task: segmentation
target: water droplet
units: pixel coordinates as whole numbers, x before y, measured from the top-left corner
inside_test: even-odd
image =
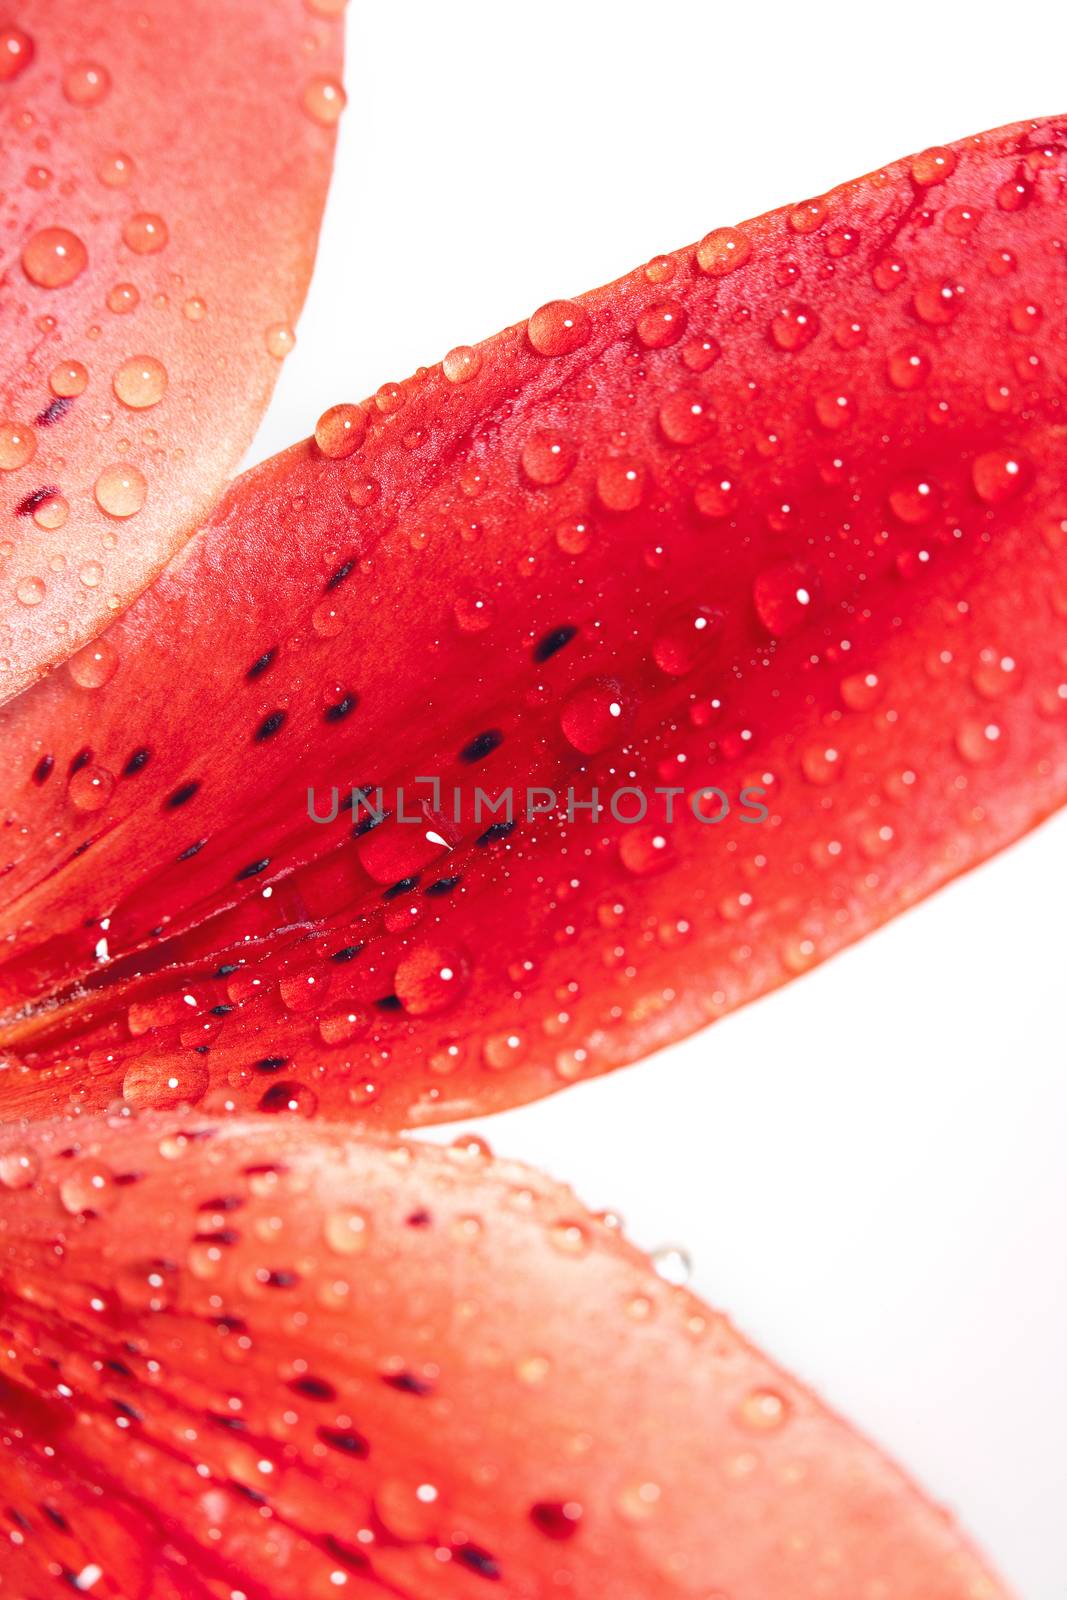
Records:
[[[368,1218],[357,1209],[343,1209],[327,1216],[323,1225],[324,1236],[329,1247],[339,1255],[352,1255],[363,1252],[369,1243],[370,1231]]]
[[[871,672],[851,674],[842,679],[840,686],[841,699],[847,708],[858,711],[865,711],[873,708],[884,696],[884,684],[877,674]]]
[[[133,284],[127,283],[119,283],[112,287],[107,294],[106,301],[109,310],[118,315],[128,314],[134,310],[140,301],[139,292]]]
[[[651,1481],[628,1485],[621,1490],[617,1498],[616,1505],[619,1513],[627,1522],[642,1522],[654,1515],[661,1501],[661,1488]]]
[[[1020,678],[1016,661],[1011,657],[991,648],[982,649],[971,674],[972,682],[977,693],[987,699],[997,699],[1019,686]]]
[[[14,1149],[0,1154],[0,1185],[10,1190],[16,1191],[29,1187],[36,1179],[39,1169],[37,1157],[31,1150],[22,1150]],[[5,35],[0,32],[0,64],[3,59],[3,43]]]
[[[566,436],[554,429],[541,429],[532,434],[523,444],[521,452],[521,463],[524,473],[531,482],[540,486],[552,486],[561,482],[570,474],[577,458],[577,449]]]
[[[622,835],[619,845],[619,857],[626,870],[637,876],[645,876],[662,869],[670,864],[673,854],[667,834],[655,826],[630,826]]]
[[[103,157],[97,169],[97,178],[107,187],[116,189],[126,187],[131,180],[136,169],[132,158],[123,152],[112,152]]]
[[[697,264],[701,272],[714,277],[723,277],[745,263],[751,254],[751,242],[741,230],[733,227],[724,227],[712,231],[701,240],[696,249]]]
[[[597,470],[596,485],[597,494],[601,503],[607,510],[620,513],[634,510],[640,505],[644,492],[646,471],[640,462],[625,458],[612,457],[602,462]]]
[[[317,75],[310,78],[304,86],[301,99],[304,110],[313,121],[321,126],[331,127],[336,125],[346,104],[346,95],[342,85],[335,77]]]
[[[841,752],[835,743],[819,740],[805,746],[800,755],[800,765],[802,773],[809,783],[821,787],[830,785],[840,777],[843,767]]]
[[[712,607],[695,606],[685,610],[668,623],[657,636],[652,647],[653,659],[662,672],[672,677],[682,677],[694,670],[711,645],[722,623],[722,613]]]
[[[769,326],[771,340],[779,350],[792,353],[804,348],[815,337],[819,326],[818,319],[811,309],[801,302],[787,302],[776,313]]]
[[[32,37],[21,28],[9,25],[0,29],[0,82],[10,82],[20,75],[31,62],[35,53],[35,46]]]
[[[898,481],[891,489],[888,497],[890,508],[898,519],[911,527],[927,523],[939,507],[939,496],[934,485],[925,477],[920,475],[915,477]]]
[[[106,97],[111,87],[111,77],[106,67],[91,61],[79,61],[66,71],[63,78],[63,93],[70,104],[86,106],[98,103]]]
[[[119,1200],[120,1192],[114,1181],[112,1172],[97,1158],[87,1157],[77,1163],[67,1172],[59,1185],[58,1193],[62,1206],[71,1216],[102,1215],[111,1210]]]
[[[123,241],[130,250],[139,255],[155,254],[165,248],[169,235],[167,225],[161,216],[150,213],[136,213],[127,220],[123,227],[122,234]]]
[[[753,599],[757,613],[763,625],[773,637],[783,637],[801,628],[810,616],[814,597],[814,586],[811,574],[799,564],[785,562],[767,568],[758,575],[753,585]]]
[[[198,1059],[185,1058],[180,1061],[161,1061],[150,1057],[134,1062],[127,1070],[122,1081],[122,1096],[126,1104],[138,1110],[172,1108],[182,1105],[195,1105],[202,1099],[209,1085],[208,1068]]]
[[[648,308],[640,314],[635,325],[636,336],[642,345],[650,349],[664,348],[676,343],[685,330],[686,316],[684,308],[675,302],[665,301]]]
[[[27,243],[22,254],[22,266],[27,279],[40,287],[48,289],[60,288],[72,282],[87,267],[88,253],[83,241],[76,235],[63,227],[47,227],[34,234]]]
[[[992,505],[999,504],[1015,496],[1024,486],[1028,478],[1027,463],[1018,451],[994,450],[978,456],[972,466],[972,479],[975,491],[982,501]]]
[[[557,546],[562,552],[571,556],[578,556],[583,554],[589,549],[593,535],[592,525],[586,518],[580,518],[572,521],[564,521],[557,525],[555,532]]]
[[[286,974],[279,979],[279,994],[283,1004],[291,1012],[300,1013],[316,1009],[329,992],[331,981],[330,974],[325,968],[310,968],[299,972]]]
[[[36,505],[32,514],[34,523],[43,530],[54,531],[64,526],[69,514],[69,504],[63,496],[57,493],[49,495]]]
[[[201,296],[191,296],[183,304],[183,316],[190,322],[200,322],[207,313],[207,304]]]
[[[141,355],[130,358],[121,365],[114,375],[113,386],[116,396],[123,404],[132,409],[147,409],[159,403],[166,391],[168,375],[163,363],[151,356]]]
[[[67,663],[67,668],[73,681],[79,686],[86,689],[97,689],[108,683],[114,676],[119,664],[118,653],[106,638],[99,638],[73,655]]]
[[[998,724],[978,718],[967,718],[958,726],[955,737],[956,748],[963,759],[973,765],[987,765],[996,759],[1003,744],[1002,731]]]
[[[560,715],[561,729],[568,742],[581,753],[590,755],[600,752],[618,741],[628,720],[627,709],[620,684],[615,679],[594,676],[579,685],[565,698]]]
[[[442,368],[444,376],[449,383],[458,385],[468,382],[476,376],[482,366],[482,357],[478,350],[469,346],[457,346],[448,352],[443,359]]]
[[[103,808],[107,803],[114,788],[115,780],[113,774],[105,768],[92,762],[74,772],[68,786],[68,794],[71,802],[79,811],[94,812]]]
[[[553,1246],[562,1254],[570,1256],[580,1256],[585,1254],[589,1245],[588,1235],[584,1227],[576,1222],[564,1220],[556,1223],[549,1228],[548,1237]]]
[[[526,1040],[524,1035],[516,1029],[488,1036],[483,1043],[482,1054],[485,1066],[494,1071],[505,1071],[520,1062],[526,1049]]]
[[[33,427],[8,419],[0,421],[0,471],[13,471],[22,468],[34,457],[37,447],[37,438]]]
[[[362,441],[366,432],[367,420],[365,412],[358,406],[350,404],[339,404],[330,408],[321,415],[316,425],[314,437],[320,452],[329,459],[341,459],[350,456]]]
[[[394,990],[403,1007],[409,1014],[419,1016],[439,1013],[452,1005],[465,988],[469,973],[467,961],[455,951],[436,944],[426,944],[414,948],[403,957],[397,967],[394,979]]]
[[[277,360],[282,360],[290,354],[295,345],[295,333],[289,325],[284,323],[275,323],[267,327],[264,334],[264,341],[267,352]]]
[[[534,350],[542,356],[553,357],[568,354],[582,345],[590,334],[590,320],[587,312],[580,304],[567,300],[556,300],[543,305],[530,318],[527,325],[527,335]]]
[[[130,517],[139,512],[144,504],[147,493],[147,481],[141,472],[130,464],[121,462],[109,465],[99,474],[94,487],[94,496],[101,510],[110,516],[121,519]]]
[[[16,587],[16,598],[19,603],[27,607],[32,607],[38,605],[44,600],[46,593],[46,587],[43,581],[34,575],[20,579]]]
[[[49,377],[49,386],[53,394],[62,398],[71,398],[79,396],[86,388],[89,378],[88,369],[79,361],[63,361],[54,367]]]
[[[770,1433],[779,1430],[788,1419],[789,1406],[784,1397],[775,1391],[767,1388],[758,1388],[751,1391],[741,1402],[737,1409],[737,1417],[742,1426],[754,1432]]]
[[[959,308],[962,289],[947,279],[934,279],[920,285],[915,291],[913,298],[914,309],[920,320],[930,326],[945,326],[953,320]]]
[[[956,154],[952,149],[944,147],[932,147],[912,158],[910,169],[913,180],[921,186],[926,187],[939,183],[950,177],[955,170],[957,162]]]
[[[906,347],[893,351],[889,356],[887,362],[887,374],[892,387],[902,391],[910,391],[920,387],[926,382],[930,371],[930,363],[928,357],[920,350],[914,347]]]

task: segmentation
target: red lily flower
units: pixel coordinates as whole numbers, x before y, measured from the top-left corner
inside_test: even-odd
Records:
[[[1003,1593],[954,1530],[867,1446],[551,1185],[468,1150],[450,1155],[278,1118],[204,1122],[234,1110],[340,1117],[384,1130],[525,1100],[646,1053],[802,971],[1030,827],[1064,798],[1062,306],[1063,124],[1024,124],[915,157],[825,196],[706,238],[578,301],[552,302],[506,333],[321,418],[315,437],[237,482],[196,539],[110,627],[5,708],[7,850],[1,897],[6,1113],[40,1119],[5,1139],[0,1306],[12,1363],[0,1382],[15,1594],[51,1578],[113,1596],[442,1592],[707,1594],[979,1600]],[[242,405],[194,465],[176,458],[110,591],[129,601],[184,537],[254,418]],[[57,583],[14,614],[15,686],[94,633],[103,619]],[[233,167],[234,248],[211,281],[222,305],[243,296],[257,125]],[[124,406],[206,351],[173,331],[113,384]],[[295,170],[279,183],[300,215],[283,268],[302,286],[320,197]],[[74,486],[87,488],[99,448],[75,409],[60,416]],[[62,91],[80,107],[108,99],[99,60],[87,53]],[[227,96],[199,130],[205,148],[245,127]],[[321,819],[333,788],[370,791],[372,811]],[[321,137],[267,110],[272,149]],[[188,239],[203,237],[203,185],[180,189]],[[318,78],[302,111],[331,122],[339,90]],[[215,348],[251,362],[243,328],[226,320]],[[31,517],[66,495],[50,484],[14,509]],[[262,342],[266,303],[246,296],[241,318]],[[165,143],[163,106],[140,126],[149,149]],[[54,286],[94,304],[84,267]],[[271,23],[258,43],[278,82]],[[30,47],[9,34],[20,83]]]

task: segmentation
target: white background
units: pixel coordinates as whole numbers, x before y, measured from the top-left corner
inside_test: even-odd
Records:
[[[1063,1600],[1067,1592],[1067,1291],[1063,1250],[1067,1195],[1063,942],[1067,819],[1062,819],[821,970],[693,1040],[627,1071],[483,1124],[493,1146],[568,1179],[591,1206],[619,1209],[640,1245],[684,1244],[694,1258],[694,1287],[891,1451],[960,1514],[1025,1600]],[[1064,42],[1021,13],[899,0],[892,6],[732,5],[573,0],[354,0],[349,21],[348,108],[311,299],[252,460],[306,435],[327,403],[358,398],[555,297],[580,291],[718,226],[812,194],[899,155],[1015,119],[1067,110]]]

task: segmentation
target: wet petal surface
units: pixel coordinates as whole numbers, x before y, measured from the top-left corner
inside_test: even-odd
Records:
[[[342,42],[340,7],[166,0],[138,10],[91,0],[25,0],[6,42],[0,87],[4,310],[0,346],[0,699],[6,698],[98,634],[190,536],[248,444],[287,351],[310,273],[343,93],[338,82]]]

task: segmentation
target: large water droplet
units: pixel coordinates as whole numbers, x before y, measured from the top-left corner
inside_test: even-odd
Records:
[[[47,227],[34,234],[27,243],[22,254],[22,267],[27,278],[37,286],[48,289],[60,288],[72,282],[84,269],[88,261],[88,254],[85,244],[77,235],[62,227]]]

